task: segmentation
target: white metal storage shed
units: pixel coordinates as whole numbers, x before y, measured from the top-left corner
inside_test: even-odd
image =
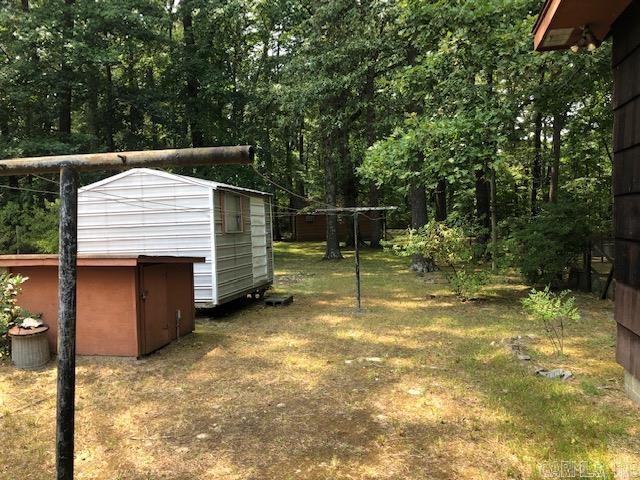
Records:
[[[266,290],[273,283],[272,215],[270,194],[205,180],[145,168],[132,169],[80,189],[78,201],[78,252],[85,254],[121,254],[205,257],[206,263],[194,265],[195,304],[202,307],[219,305],[247,294]]]

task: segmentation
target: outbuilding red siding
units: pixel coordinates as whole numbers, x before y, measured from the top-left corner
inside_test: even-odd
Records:
[[[293,232],[293,241],[326,241],[326,233],[327,219],[326,215],[315,214],[309,215],[300,214],[292,216]],[[338,240],[343,242],[347,240],[353,221],[352,217],[342,216],[338,218]],[[370,241],[372,232],[372,223],[371,219],[363,215],[359,215],[359,232],[360,238],[364,241]]]
[[[159,257],[81,257],[78,262],[77,305],[77,354],[138,357],[152,352],[176,339],[193,331],[195,315],[193,281],[193,263],[203,261],[199,258]],[[58,307],[58,279],[57,256],[19,256],[0,256],[0,266],[30,279],[23,285],[18,301],[21,306],[33,314],[41,314],[44,322],[51,327],[47,333],[52,350],[56,351]]]

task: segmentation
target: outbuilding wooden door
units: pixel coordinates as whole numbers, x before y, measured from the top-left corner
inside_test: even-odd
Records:
[[[141,266],[140,271],[140,278],[142,318],[142,354],[148,354],[164,346],[176,337],[176,321],[169,308],[167,290],[167,265],[156,265],[150,264]]]

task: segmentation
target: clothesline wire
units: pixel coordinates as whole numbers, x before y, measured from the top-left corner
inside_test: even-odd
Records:
[[[252,165],[253,170],[262,178],[269,183],[297,198],[301,199],[311,204],[321,205],[324,208],[336,208],[335,206],[316,200],[314,200],[305,196],[292,191],[276,182],[266,175],[259,171],[255,165]]]
[[[133,206],[140,207],[139,203],[145,203],[159,205],[182,211],[201,211],[201,208],[184,207],[149,199],[127,197],[102,191],[85,191],[83,194],[90,197],[97,198],[95,194],[115,198],[118,203]],[[254,169],[261,178],[288,193],[307,202],[322,206],[326,208],[337,208],[328,204],[314,200],[291,191],[279,184],[260,172],[254,165]],[[24,187],[18,187],[7,185],[0,185],[1,188],[32,193],[38,193],[50,195],[58,195],[58,192]],[[276,205],[279,210],[283,209],[289,211],[285,213],[280,213],[273,215],[281,218],[288,217],[299,214],[308,209],[308,207],[298,208]],[[233,189],[219,188],[218,190],[229,192],[247,198],[251,198],[251,195]],[[356,212],[372,221],[384,220],[384,216],[374,218],[362,212]],[[33,174],[34,177],[55,184],[59,184],[59,182],[39,175]],[[228,213],[232,211],[224,209],[222,213]],[[270,200],[267,203],[273,208],[273,204]]]
[[[17,187],[9,185],[0,185],[0,188],[8,189],[10,190],[27,192],[32,193],[40,193],[56,195],[58,194],[58,192],[35,189],[26,187]]]

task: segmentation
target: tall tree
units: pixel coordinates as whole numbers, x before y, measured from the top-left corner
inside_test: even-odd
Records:
[[[62,38],[64,43],[60,71],[59,109],[58,130],[61,134],[66,135],[71,134],[72,99],[73,81],[73,72],[69,54],[70,50],[69,44],[71,43],[73,37],[74,21],[74,10],[75,0],[64,0],[63,16],[62,21]]]

